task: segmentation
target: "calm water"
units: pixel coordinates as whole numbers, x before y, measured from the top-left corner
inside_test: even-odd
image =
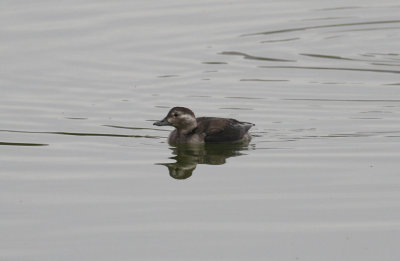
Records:
[[[3,0],[0,4],[0,89],[0,260],[316,260],[399,260],[400,218],[400,5],[397,0],[377,1],[127,1],[13,1]],[[209,146],[205,148],[171,147],[165,141],[171,129],[155,127],[151,123],[164,117],[171,106],[188,106],[199,116],[231,117],[255,123],[252,142],[247,146]]]

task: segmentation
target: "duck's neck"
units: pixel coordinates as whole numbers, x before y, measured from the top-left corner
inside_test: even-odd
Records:
[[[184,128],[178,128],[177,131],[179,135],[187,135],[193,133],[193,132],[197,127],[197,122],[195,121],[193,122],[189,123],[191,124],[186,124]]]

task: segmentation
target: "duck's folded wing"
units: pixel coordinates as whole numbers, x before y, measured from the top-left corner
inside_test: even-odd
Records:
[[[205,123],[205,127],[204,131],[206,135],[205,138],[205,142],[209,143],[213,143],[230,142],[237,141],[243,138],[244,136],[253,124],[244,122],[240,122],[236,120],[232,119],[216,118],[209,118]]]

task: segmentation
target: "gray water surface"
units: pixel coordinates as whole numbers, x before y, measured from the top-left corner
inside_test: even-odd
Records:
[[[4,1],[0,5],[0,192],[0,260],[316,260],[399,260],[400,222],[400,5],[396,0],[373,1],[164,1]],[[154,127],[151,123],[164,117],[172,106],[188,106],[199,116],[227,117],[254,123],[251,143],[246,146],[223,146],[200,148],[170,147],[166,141],[171,128]]]

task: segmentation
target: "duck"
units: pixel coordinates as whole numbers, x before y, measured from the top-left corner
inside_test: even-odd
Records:
[[[251,136],[248,131],[255,124],[247,122],[242,122],[235,119],[214,117],[196,117],[191,109],[184,107],[173,107],[162,120],[154,122],[153,125],[158,126],[173,126],[175,129],[169,134],[168,141],[169,145],[190,144],[219,143],[231,143],[250,142]]]

